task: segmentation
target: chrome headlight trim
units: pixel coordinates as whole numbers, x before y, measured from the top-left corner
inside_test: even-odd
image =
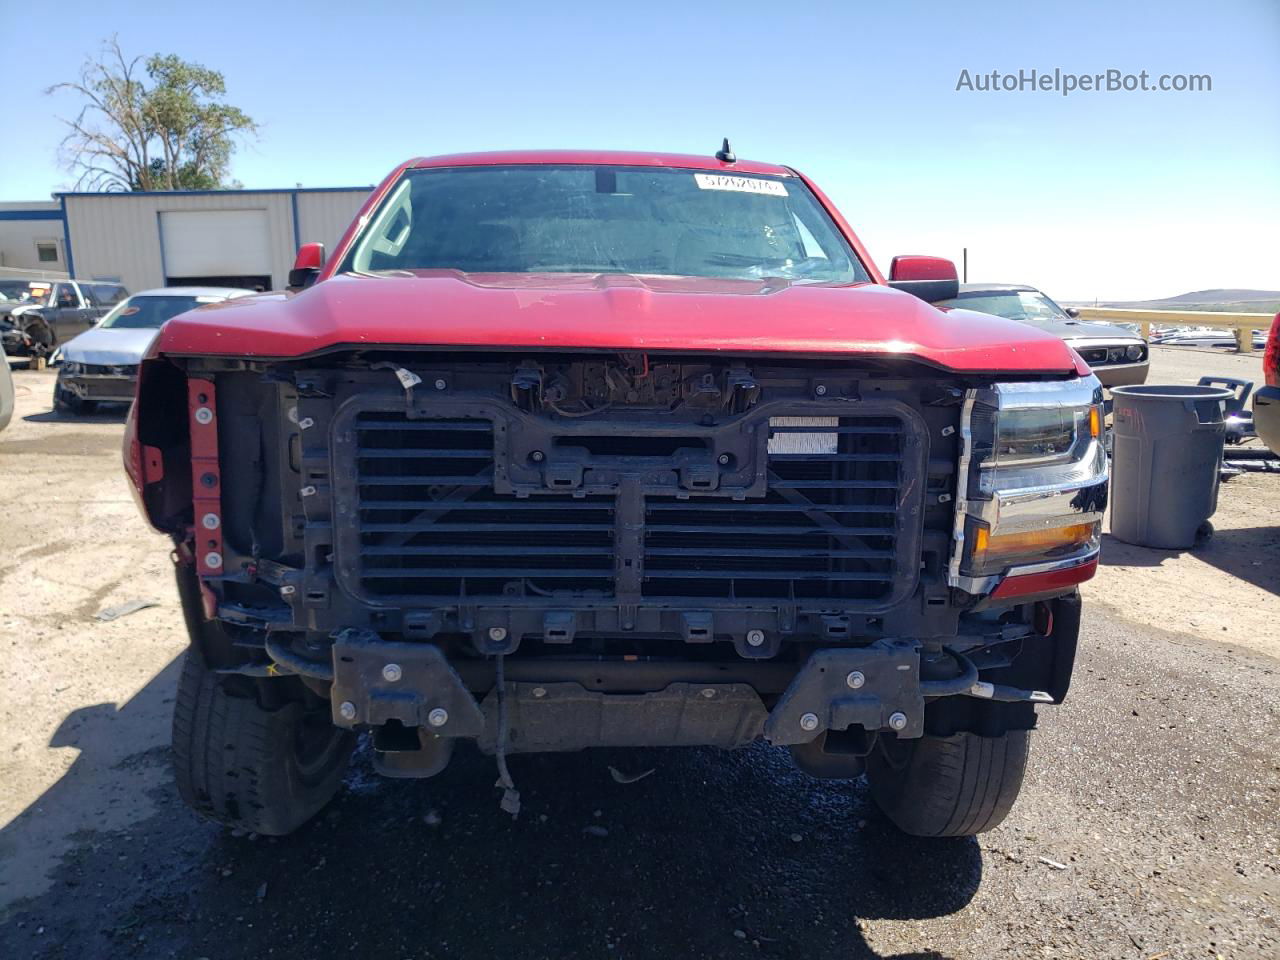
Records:
[[[1098,554],[1096,540],[1076,555],[1012,567],[1002,573],[977,576],[964,573],[967,522],[972,519],[985,525],[993,534],[1030,532],[1100,521],[1105,507],[1108,464],[1102,436],[1093,436],[1088,426],[1091,409],[1101,411],[1102,389],[1095,375],[1064,381],[1004,383],[967,391],[961,412],[960,445],[952,552],[948,573],[948,584],[978,595],[991,591],[1005,576],[1039,572],[1084,564]],[[1076,428],[1069,450],[1002,466],[994,453],[999,444],[1000,414],[1054,409],[1069,411]],[[982,430],[975,431],[975,415]]]

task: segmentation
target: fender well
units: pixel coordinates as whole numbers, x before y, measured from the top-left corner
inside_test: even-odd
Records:
[[[122,449],[125,470],[135,499],[144,518],[159,532],[177,535],[190,524],[192,505],[189,426],[187,416],[187,379],[184,372],[166,358],[150,356],[141,363],[135,399],[127,416]]]

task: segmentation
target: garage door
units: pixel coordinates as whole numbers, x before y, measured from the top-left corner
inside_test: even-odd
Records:
[[[160,221],[166,281],[242,276],[272,275],[267,210],[244,210],[168,211],[160,213]]]

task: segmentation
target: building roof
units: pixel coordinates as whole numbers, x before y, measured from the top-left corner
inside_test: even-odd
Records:
[[[119,198],[142,199],[152,197],[187,196],[196,195],[218,195],[239,196],[261,194],[308,194],[346,192],[370,192],[373,188],[372,184],[359,186],[275,188],[247,189],[178,190],[166,191],[99,192],[91,191],[68,191],[56,192],[52,195],[56,198],[70,197]]]
[[[794,176],[795,172],[784,166],[747,160],[728,163],[719,160],[713,155],[693,155],[623,151],[579,150],[530,150],[469,153],[417,158],[408,163],[411,168],[429,168],[459,166],[484,166],[542,164],[577,165],[602,165],[687,168],[732,173],[758,174],[780,176]]]

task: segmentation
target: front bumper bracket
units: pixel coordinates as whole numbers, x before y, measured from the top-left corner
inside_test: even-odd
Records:
[[[923,736],[924,706],[919,673],[919,645],[912,640],[879,640],[865,647],[814,651],[771,711],[762,731],[766,740],[778,746],[807,743],[827,730],[844,730],[856,724],[870,731],[887,730],[904,739]],[[903,718],[896,725],[892,720],[897,713]]]
[[[352,630],[344,632],[333,646],[334,680],[331,693],[333,723],[340,726],[379,725],[395,720],[407,727],[423,727],[445,737],[479,737],[484,729],[484,718],[476,701],[438,647],[430,644],[380,641],[377,635]],[[354,716],[343,717],[342,710],[344,703],[354,706]]]

